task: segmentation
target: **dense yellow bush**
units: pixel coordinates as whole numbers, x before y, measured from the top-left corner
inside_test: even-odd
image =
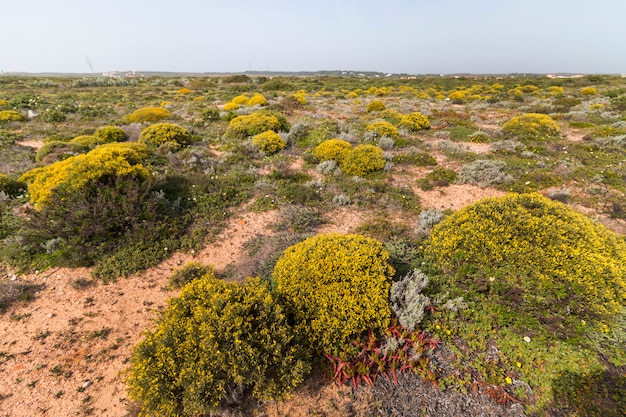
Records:
[[[248,100],[247,105],[251,107],[258,105],[259,106],[267,106],[268,102],[265,96],[259,93],[256,93]]]
[[[239,105],[247,105],[250,98],[245,94],[244,94],[234,97],[231,101],[231,102]]]
[[[502,132],[508,135],[515,136],[521,139],[540,140],[555,137],[559,135],[560,129],[557,123],[549,116],[544,114],[530,113],[514,117],[502,125]]]
[[[413,112],[403,116],[400,122],[400,126],[410,131],[417,131],[431,128],[430,125],[429,119],[425,116],[418,112]]]
[[[0,121],[23,121],[27,119],[19,112],[11,110],[4,110],[0,111]]]
[[[387,136],[393,138],[398,138],[398,129],[390,123],[386,121],[378,121],[370,123],[366,127],[366,131],[371,132],[375,132],[377,137]]]
[[[127,115],[124,119],[124,121],[130,123],[157,122],[161,120],[172,116],[172,113],[168,110],[162,107],[146,107],[135,110],[132,114]]]
[[[331,139],[323,142],[316,147],[313,151],[314,156],[321,162],[328,160],[333,160],[337,162],[337,163],[341,163],[347,154],[351,152],[352,146],[349,142],[343,140],[337,139]]]
[[[378,100],[373,100],[367,105],[366,110],[368,113],[376,111],[380,111],[385,110],[386,106],[385,105],[382,101]]]
[[[380,171],[385,167],[386,161],[383,154],[383,150],[376,146],[368,144],[361,144],[363,145],[358,145],[350,152],[345,155],[340,165],[343,172],[349,175],[358,176],[362,176],[369,173]]]
[[[182,88],[177,91],[177,94],[182,95],[190,94],[194,92],[190,89],[186,88]]]
[[[267,155],[271,155],[276,153],[286,147],[286,143],[279,134],[271,130],[266,131],[257,135],[253,136],[252,141],[257,147],[260,151]]]
[[[345,349],[351,340],[370,329],[382,329],[388,326],[391,314],[389,304],[389,290],[394,270],[388,263],[389,255],[380,242],[360,235],[325,234],[313,237],[286,249],[274,268],[273,273],[279,295],[284,300],[287,310],[294,320],[296,330],[310,347],[316,352],[336,353]]]
[[[155,330],[147,333],[145,338],[134,348],[127,383],[130,397],[141,403],[144,414],[159,417],[212,415],[228,396],[231,400],[237,391],[248,391],[258,402],[281,399],[302,382],[310,367],[302,359],[301,351],[292,341],[294,334],[281,307],[261,280],[250,278],[242,285],[226,282],[210,274],[194,280],[184,287],[180,296],[169,300],[167,309],[158,322]]]
[[[82,146],[86,148],[94,148],[98,145],[104,143],[101,138],[91,135],[80,135],[70,140],[69,143],[73,143]]]
[[[439,265],[450,275],[472,264],[491,276],[486,284],[500,289],[503,297],[521,290],[524,308],[548,316],[552,314],[567,315],[571,314],[583,317],[610,317],[623,309],[626,301],[626,243],[602,225],[593,222],[562,203],[550,200],[538,194],[512,194],[503,197],[486,199],[458,211],[443,220],[432,229],[428,250]],[[473,279],[463,273],[460,279]]]
[[[306,97],[307,95],[305,91],[303,90],[301,90],[291,95],[303,106],[308,104],[308,101]]]
[[[236,103],[231,102],[224,104],[223,109],[225,111],[232,111],[236,110],[240,108],[240,105]]]
[[[260,110],[248,115],[238,116],[231,120],[225,134],[226,137],[239,138],[243,138],[247,136],[252,136],[270,130],[276,132],[281,131],[289,131],[289,124],[283,116],[277,113],[264,110]]]
[[[580,90],[580,93],[583,95],[595,95],[597,94],[597,90],[595,88],[591,87],[585,87]]]
[[[464,103],[467,99],[466,93],[462,91],[453,91],[448,97],[452,102],[456,104],[460,104]]]
[[[547,93],[552,96],[557,96],[563,94],[564,94],[565,90],[562,87],[558,86],[550,86],[546,88]]]
[[[171,143],[176,147],[183,147],[192,144],[193,140],[193,136],[185,129],[175,124],[167,123],[161,123],[152,125],[142,130],[138,141],[152,147],[157,147],[167,142]]]
[[[114,143],[103,145],[87,153],[68,158],[43,167],[36,168],[27,172],[21,176],[20,180],[27,183],[31,203],[37,208],[45,205],[52,195],[53,190],[58,187],[67,187],[71,189],[79,189],[86,184],[105,176],[119,176],[126,175],[143,178],[149,177],[150,173],[142,164],[149,155],[149,150],[145,145],[136,143]]]
[[[126,140],[127,136],[123,129],[119,127],[115,126],[104,126],[96,129],[93,136],[95,136],[101,139],[102,143],[121,142]]]

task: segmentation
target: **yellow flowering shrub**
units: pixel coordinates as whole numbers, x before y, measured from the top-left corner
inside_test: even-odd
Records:
[[[187,146],[193,143],[193,136],[184,128],[175,124],[167,123],[161,123],[149,126],[142,130],[138,141],[152,147],[157,147],[167,142],[172,142],[177,147],[182,147]]]
[[[291,95],[303,106],[308,104],[308,101],[306,97],[307,95],[305,91],[303,90],[301,90]]]
[[[194,92],[190,89],[185,87],[180,89],[177,92],[177,94],[182,95],[190,94]]]
[[[595,95],[597,94],[597,90],[595,88],[591,87],[585,87],[580,90],[580,93],[583,95]]]
[[[248,392],[260,402],[281,399],[302,382],[310,367],[302,358],[300,350],[293,342],[293,332],[280,305],[259,278],[248,278],[244,285],[216,279],[211,272],[201,278],[195,279],[184,287],[180,296],[169,300],[167,308],[153,331],[147,332],[146,337],[133,350],[127,384],[130,397],[141,404],[144,415],[159,417],[212,415],[225,399],[236,399],[237,393]]]
[[[289,124],[283,116],[275,112],[264,110],[260,110],[248,115],[238,116],[231,120],[225,134],[226,137],[237,138],[244,138],[247,136],[252,136],[270,130],[275,132],[282,131],[289,131],[290,127]]]
[[[272,155],[285,148],[286,144],[280,135],[273,131],[269,130],[268,131],[261,133],[257,135],[253,136],[252,141],[257,147],[260,151],[267,155]]]
[[[516,136],[521,139],[538,140],[554,137],[557,137],[560,133],[560,128],[556,122],[548,115],[535,113],[527,113],[513,118],[503,124],[501,131],[510,136]]]
[[[351,152],[352,146],[349,142],[343,140],[337,139],[329,139],[316,146],[313,151],[313,155],[321,162],[328,160],[333,160],[337,162],[337,163],[341,163],[347,154]]]
[[[385,105],[382,101],[378,100],[373,100],[367,105],[366,110],[369,113],[376,111],[380,111],[385,110],[386,106]]]
[[[383,329],[388,326],[391,314],[389,303],[389,290],[394,270],[388,262],[390,256],[379,241],[359,235],[324,234],[312,237],[286,249],[274,268],[273,273],[279,295],[284,301],[287,311],[294,318],[296,330],[315,353],[334,353],[344,350],[351,341],[369,329]]]
[[[448,97],[452,102],[456,104],[460,104],[464,103],[467,99],[466,93],[462,91],[453,91]]]
[[[558,86],[550,86],[546,88],[546,92],[550,95],[552,96],[556,96],[564,94],[565,90],[562,87]]]
[[[51,197],[54,189],[58,187],[66,187],[70,189],[79,189],[84,185],[105,176],[131,176],[143,178],[149,177],[150,173],[142,164],[149,155],[148,149],[145,145],[136,143],[114,143],[103,145],[85,154],[73,156],[46,166],[33,169],[23,174],[19,180],[28,183],[28,190],[30,197],[30,202],[37,208],[46,204]]]
[[[4,110],[0,111],[0,121],[23,121],[27,119],[19,112],[11,110]]]
[[[265,96],[264,95],[259,93],[256,93],[248,100],[247,105],[251,107],[258,105],[259,106],[267,106],[268,102]]]
[[[383,170],[386,163],[382,149],[376,146],[368,144],[362,144],[356,146],[352,151],[346,154],[340,164],[340,167],[345,174],[356,176],[362,176],[366,174]]]
[[[234,97],[231,101],[231,102],[239,105],[247,105],[250,98],[245,94],[244,94]]]
[[[236,110],[240,108],[240,105],[236,103],[231,102],[224,104],[223,109],[225,111],[232,111]]]
[[[130,123],[157,122],[161,120],[172,116],[172,113],[168,110],[162,107],[144,107],[136,110],[132,113],[124,117],[124,121]]]
[[[417,131],[431,128],[430,125],[429,119],[425,116],[418,112],[414,112],[404,115],[401,119],[400,126],[410,131]]]
[[[80,135],[70,140],[69,143],[74,143],[86,148],[95,148],[95,147],[103,142],[100,138],[92,135]]]
[[[489,280],[495,288],[500,288],[503,298],[516,291],[522,291],[523,307],[547,316],[551,314],[574,315],[586,317],[609,317],[617,313],[624,307],[626,300],[626,242],[610,231],[560,202],[554,201],[536,194],[511,194],[503,197],[486,199],[460,210],[446,218],[432,229],[428,250],[439,265],[449,274],[471,265],[477,266],[492,276]],[[461,280],[468,279],[469,274],[462,274]]]
[[[388,136],[392,138],[398,138],[399,133],[397,128],[390,123],[386,121],[377,121],[371,123],[366,126],[366,131],[371,132],[375,132],[377,137]]]
[[[9,107],[9,102],[7,100],[1,99],[0,100],[0,109],[4,109],[8,107]]]
[[[122,128],[115,126],[104,126],[96,129],[93,135],[94,136],[101,139],[102,143],[121,142],[127,139],[127,135]]]

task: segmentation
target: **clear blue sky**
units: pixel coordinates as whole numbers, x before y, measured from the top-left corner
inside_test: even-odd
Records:
[[[119,71],[239,72],[249,70],[291,71],[350,70],[419,74],[434,73],[540,73],[563,72],[586,73],[626,73],[626,0],[620,0],[310,0],[245,0],[227,1],[205,0],[0,0],[0,71],[51,72],[90,72],[87,56],[96,72]]]

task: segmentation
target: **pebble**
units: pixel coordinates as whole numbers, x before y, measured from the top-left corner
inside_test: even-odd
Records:
[[[85,389],[91,385],[91,381],[88,380],[84,382],[82,386],[83,389]]]

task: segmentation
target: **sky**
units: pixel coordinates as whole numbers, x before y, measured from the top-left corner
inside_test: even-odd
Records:
[[[267,71],[310,71],[335,70],[414,74],[575,73],[613,74],[626,72],[626,0],[410,0],[241,0],[233,1],[199,0],[0,0],[0,71],[82,73],[116,71],[224,72]]]

